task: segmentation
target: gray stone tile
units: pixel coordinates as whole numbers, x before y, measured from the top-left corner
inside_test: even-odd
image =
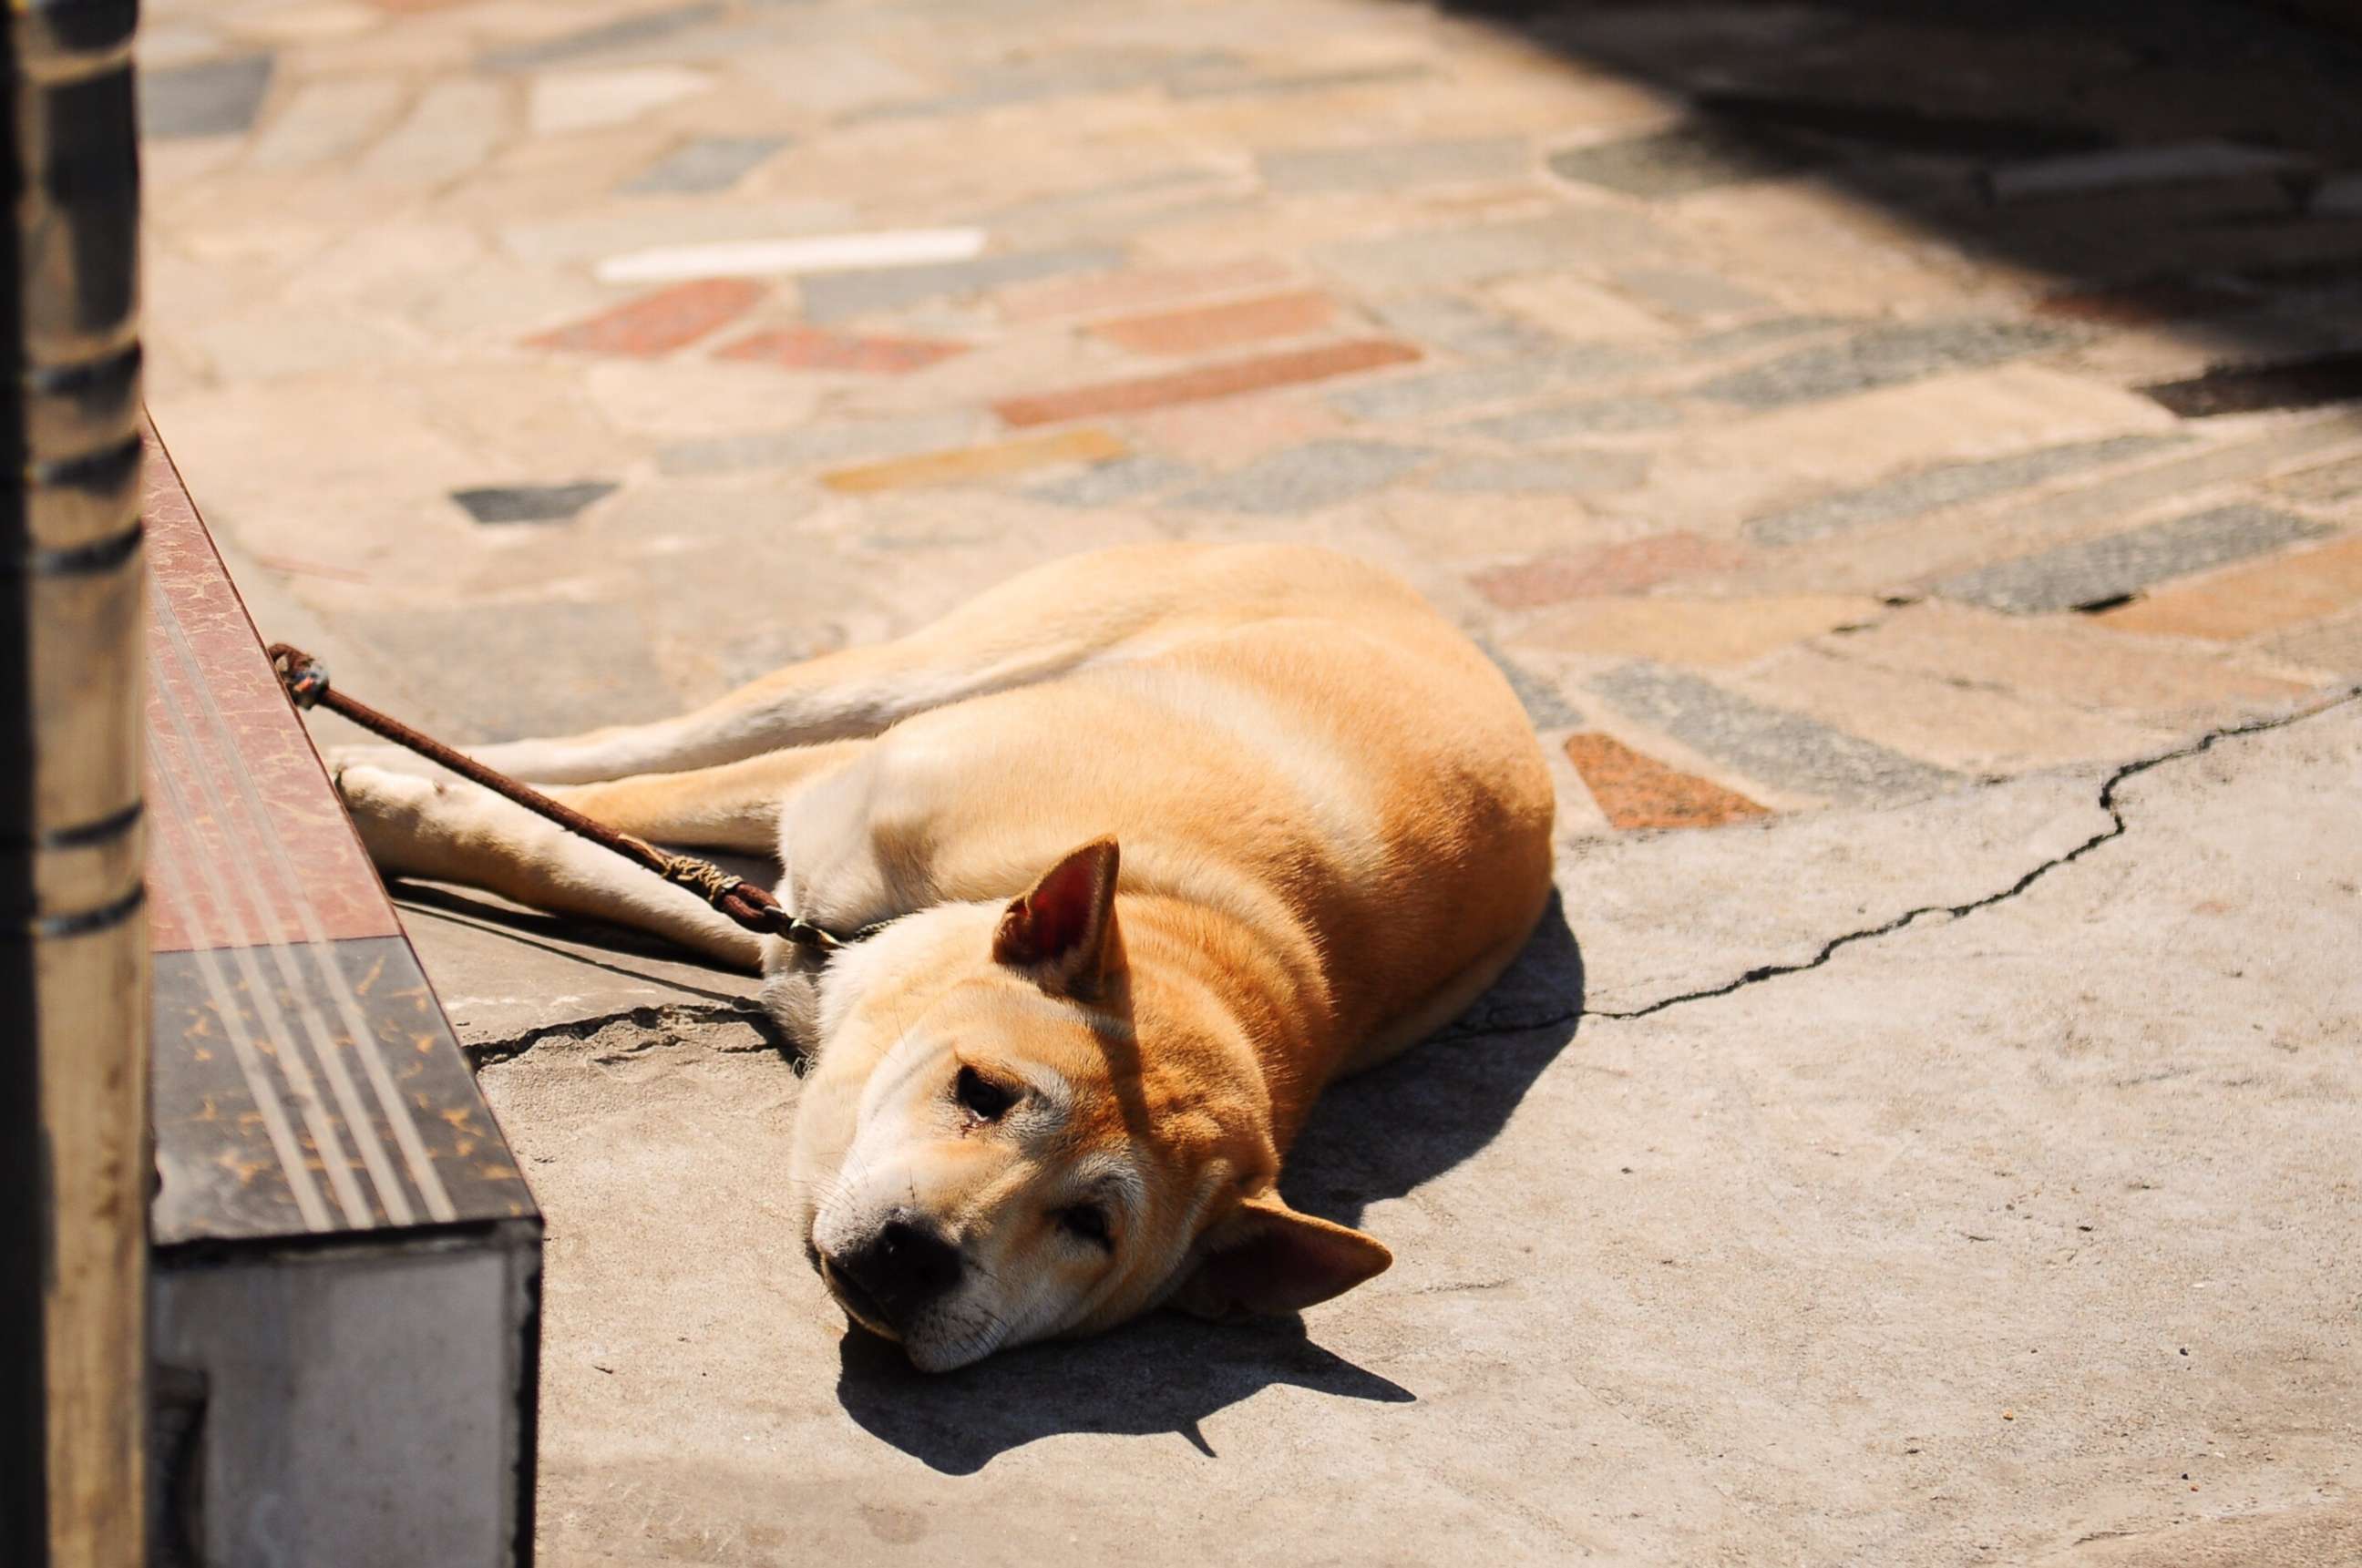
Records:
[[[1937,582],[1931,591],[1939,596],[2018,614],[2057,612],[2122,599],[2154,583],[2335,532],[2330,525],[2311,518],[2253,504],[2236,503],[2001,562]]]
[[[1658,306],[1682,317],[1698,319],[1768,309],[1772,303],[1765,297],[1713,274],[1696,271],[1661,268],[1626,269],[1616,274],[1616,283]]]
[[[2068,473],[2187,446],[2187,437],[2166,435],[2134,435],[2058,445],[1978,461],[1949,464],[1915,470],[1862,488],[1824,496],[1805,504],[1753,518],[1747,525],[1752,538],[1768,545],[1794,545],[1939,508],[1956,505],[2025,488]]]
[[[1644,661],[1619,666],[1590,681],[1591,688],[1623,712],[1763,782],[1849,804],[1930,793],[1960,782],[1959,776],[1794,713],[1764,706],[1691,674]]]
[[[242,134],[252,126],[273,74],[274,56],[259,52],[138,73],[137,83],[140,134],[149,138],[166,139]]]
[[[1753,129],[1737,129],[1714,121],[1698,121],[1629,139],[1565,149],[1549,157],[1548,168],[1562,179],[1645,197],[1676,196],[1727,184],[1779,176],[1820,161],[1804,149]]]
[[[1167,82],[1166,90],[1172,97],[1182,100],[1231,96],[1270,96],[1308,94],[1424,79],[1434,74],[1433,68],[1422,61],[1405,62],[1285,75],[1266,75],[1242,64],[1192,72]]]
[[[815,468],[964,447],[980,438],[990,424],[987,416],[975,412],[960,411],[896,418],[810,425],[790,430],[737,435],[680,443],[657,450],[658,471],[672,478],[753,469]]]
[[[973,260],[820,274],[802,279],[800,288],[804,315],[811,322],[830,323],[876,312],[889,312],[931,300],[989,290],[1033,279],[1066,273],[1113,270],[1124,262],[1123,251],[1112,246],[1083,246],[984,256]]]
[[[2073,342],[2081,335],[2061,326],[1981,317],[1872,327],[1842,343],[1807,348],[1715,379],[1697,389],[1698,395],[1752,408],[1765,409],[1859,392],[1946,372],[1986,367]]]
[[[1374,313],[1392,329],[1429,346],[1473,359],[1507,359],[1551,352],[1569,347],[1569,340],[1547,329],[1485,307],[1460,295],[1440,293],[1412,296],[1377,304]]]
[[[2362,496],[2362,457],[2356,457],[2308,469],[2273,481],[2272,490],[2291,499],[2317,504],[2336,504]]]
[[[1819,315],[1795,315],[1747,323],[1699,333],[1683,341],[1682,350],[1694,360],[1702,361],[1739,357],[1767,347],[1798,338],[1861,326],[1860,319]]]
[[[951,117],[977,114],[1000,107],[1089,94],[1120,93],[1238,68],[1238,57],[1222,50],[1177,51],[1137,46],[1082,50],[1015,60],[968,72],[960,90],[942,97],[885,105],[851,116],[853,120]]]
[[[452,491],[452,497],[477,523],[489,525],[565,521],[573,517],[592,503],[613,492],[619,487],[613,481],[584,481],[556,485],[480,487]]]
[[[1024,491],[1028,498],[1062,505],[1088,508],[1117,505],[1140,501],[1204,477],[1197,466],[1153,455],[1140,455],[1099,463]]]
[[[716,0],[707,1],[635,16],[568,34],[486,51],[476,59],[480,69],[495,72],[523,71],[592,59],[613,50],[641,45],[722,19],[729,8]]]
[[[339,613],[336,629],[403,673],[405,689],[425,711],[456,716],[449,740],[464,744],[573,733],[613,723],[649,721],[679,712],[682,705],[650,653],[648,629],[635,606],[553,602],[450,607],[422,605]]]
[[[786,138],[708,138],[693,140],[672,151],[620,188],[633,193],[703,193],[725,190],[790,143]]]
[[[1473,639],[1482,652],[1499,668],[1524,707],[1531,723],[1539,730],[1571,729],[1584,724],[1584,717],[1552,681],[1505,654],[1488,639],[1479,636]]]
[[[1537,494],[1585,494],[1628,488],[1644,480],[1650,466],[1647,454],[1623,450],[1582,450],[1464,459],[1447,468],[1428,480],[1434,488],[1449,491]]]
[[[2113,524],[2145,507],[2201,487],[2257,478],[2302,457],[2331,447],[2350,447],[2356,438],[2357,429],[2345,420],[2326,420],[2290,426],[2245,443],[2211,447],[2031,501],[2009,515],[2014,535],[2055,539],[2096,524]]]
[[[1514,180],[1528,172],[1527,147],[1522,138],[1507,137],[1271,151],[1259,155],[1256,166],[1267,189],[1290,195],[1343,193],[1374,193],[1428,185]]]
[[[1376,442],[1329,439],[1266,455],[1242,468],[1174,498],[1170,504],[1196,509],[1272,514],[1308,512],[1333,505],[1375,490],[1407,473],[1428,457],[1423,450]]]
[[[1558,403],[1482,419],[1456,427],[1457,432],[1519,445],[1540,445],[1580,436],[1666,428],[1679,423],[1683,415],[1678,405],[1659,399],[1635,396]]]
[[[1494,363],[1470,365],[1381,381],[1330,394],[1327,401],[1338,411],[1359,420],[1411,420],[1481,404],[1527,397],[1568,381],[1626,373],[1647,362],[1642,355],[1616,345],[1568,346],[1547,354]]]
[[[1666,232],[1642,214],[1600,206],[1512,222],[1408,233],[1329,246],[1316,253],[1316,262],[1354,285],[1374,291],[1452,288],[1519,273],[1633,263],[1660,259],[1673,248]]]

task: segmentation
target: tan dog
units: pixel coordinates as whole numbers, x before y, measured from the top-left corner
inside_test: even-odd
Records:
[[[348,763],[338,786],[386,870],[480,885],[527,904],[650,929],[767,975],[766,1002],[811,1054],[793,1129],[792,1177],[813,1263],[848,1313],[932,1371],[961,1366],[1005,1345],[1104,1329],[1165,1300],[1204,1314],[1294,1311],[1353,1286],[1392,1261],[1376,1239],[1289,1209],[1276,1192],[1280,1161],[1327,1082],[1387,1059],[1459,1013],[1512,961],[1539,919],[1550,889],[1552,790],[1537,741],[1503,676],[1406,585],[1370,566],[1309,547],[1160,545],[1110,550],[1039,568],[903,640],[794,665],[679,720],[482,750],[492,766],[545,783],[592,817],[650,840],[779,854],[784,905],[831,931],[893,923],[829,959],[738,930],[692,897],[474,787]]]

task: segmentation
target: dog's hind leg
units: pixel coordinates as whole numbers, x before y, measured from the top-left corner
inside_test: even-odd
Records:
[[[382,871],[480,887],[546,912],[581,916],[652,933],[744,970],[761,967],[762,940],[715,911],[697,895],[472,783],[445,776],[430,778],[357,764],[339,767],[335,781],[372,858]],[[731,767],[657,778],[624,780],[566,792],[569,804],[606,824],[646,838],[762,851],[775,849],[778,801],[794,785],[847,763],[866,742],[760,756]]]
[[[980,695],[1054,678],[1088,661],[1118,657],[1171,609],[1170,597],[1137,583],[1118,585],[1060,561],[997,587],[931,624],[887,644],[836,652],[786,667],[680,717],[558,738],[517,741],[472,749],[472,756],[511,776],[539,783],[580,783],[712,767],[782,748],[873,735],[911,715]]]

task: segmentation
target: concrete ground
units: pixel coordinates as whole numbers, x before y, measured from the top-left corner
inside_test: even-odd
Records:
[[[777,1171],[795,1069],[750,1018],[745,980],[447,889],[403,889],[404,916],[550,1219],[539,1532],[546,1562],[1527,1561],[2331,1564],[2362,1560],[2362,1069],[2354,1051],[2362,768],[2362,142],[2354,48],[2244,5],[1880,3],[1425,6],[1373,0],[152,0],[143,43],[152,405],[266,632],[328,652],[345,686],[462,740],[559,730],[676,709],[787,658],[902,630],[1031,560],[1131,537],[1323,538],[1404,570],[1511,672],[1560,773],[1562,918],[1469,1019],[1379,1074],[1339,1088],[1289,1167],[1293,1200],[1385,1238],[1396,1268],[1297,1324],[1233,1331],[1168,1320],[925,1380],[844,1331],[783,1227]]]

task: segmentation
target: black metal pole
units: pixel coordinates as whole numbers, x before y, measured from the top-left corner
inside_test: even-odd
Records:
[[[137,293],[138,173],[131,58],[137,0],[17,0],[0,14],[0,173],[9,202],[0,231],[0,1563],[133,1563],[145,1558],[146,1258],[148,951],[143,911],[140,790],[145,577],[138,517],[141,463]]]

